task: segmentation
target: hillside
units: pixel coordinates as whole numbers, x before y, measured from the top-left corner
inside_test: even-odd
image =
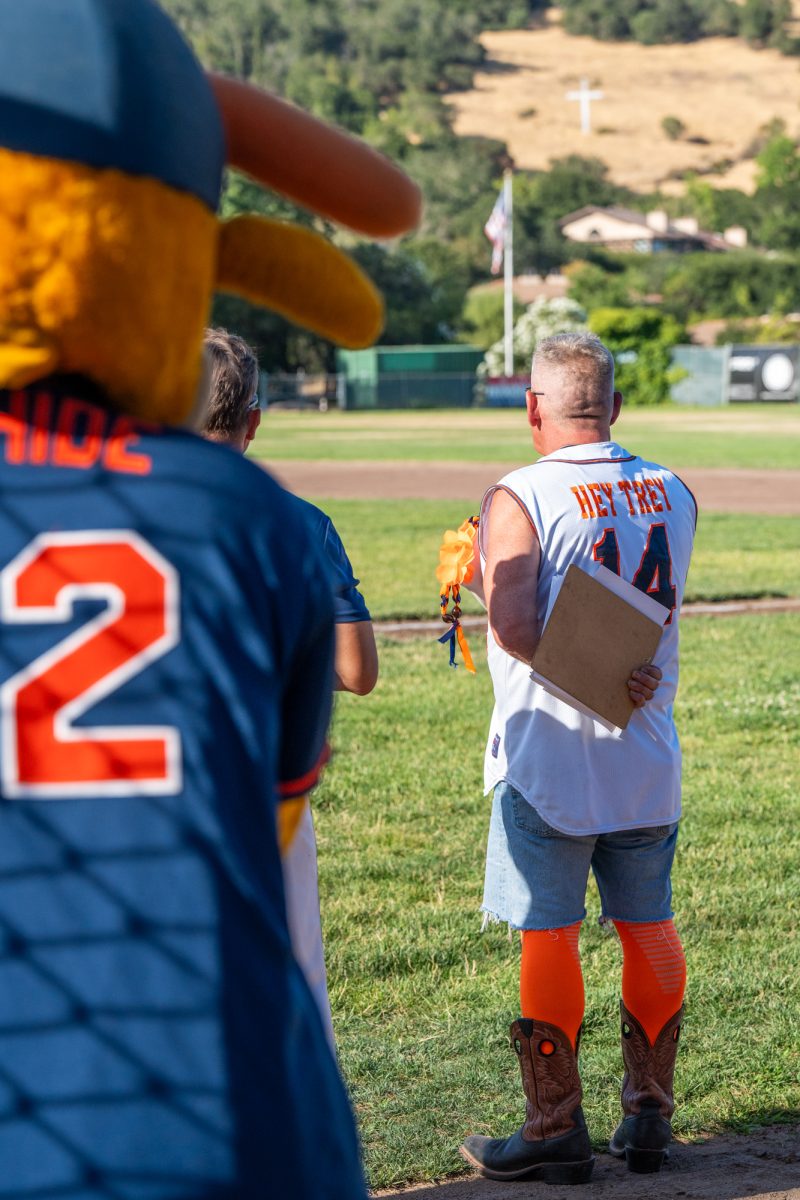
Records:
[[[754,50],[738,39],[708,39],[687,45],[645,46],[633,43],[608,43],[582,37],[569,37],[555,21],[533,30],[483,33],[481,39],[489,60],[476,75],[473,90],[447,96],[455,111],[456,133],[504,138],[518,168],[544,169],[550,159],[573,153],[600,158],[608,164],[613,181],[641,191],[680,191],[679,175],[689,170],[704,174],[713,185],[752,190],[754,178],[752,146],[762,127],[774,118],[783,118],[792,137],[800,134],[800,67],[797,60],[771,50]],[[581,134],[578,104],[566,100],[565,93],[577,87],[583,76],[604,93],[604,99],[593,105],[591,134]],[[681,140],[669,141],[660,126],[665,115],[683,120],[687,132]],[[712,169],[723,160],[732,160],[732,168],[721,174]]]

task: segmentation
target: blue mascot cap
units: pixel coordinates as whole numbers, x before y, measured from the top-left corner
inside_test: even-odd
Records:
[[[219,110],[202,68],[166,14],[151,0],[0,0],[0,144],[7,149],[150,177],[195,196],[217,211],[226,147]]]

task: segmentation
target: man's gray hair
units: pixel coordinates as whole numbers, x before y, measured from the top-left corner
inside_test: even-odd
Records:
[[[553,335],[541,340],[536,347],[533,358],[534,364],[538,361],[563,367],[568,369],[574,366],[583,368],[582,373],[588,368],[597,374],[598,380],[612,384],[614,376],[614,359],[610,352],[596,335],[588,332],[572,332]]]
[[[536,347],[533,357],[532,373],[539,368],[557,370],[564,380],[559,390],[563,417],[582,419],[603,415],[611,407],[614,389],[614,360],[612,355],[595,334],[584,332],[556,334],[541,340]]]

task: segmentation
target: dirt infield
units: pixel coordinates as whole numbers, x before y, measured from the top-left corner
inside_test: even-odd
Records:
[[[617,1200],[674,1200],[677,1196],[689,1200],[800,1200],[800,1126],[773,1126],[744,1135],[715,1137],[696,1145],[674,1145],[669,1162],[659,1175],[642,1176],[629,1173],[623,1164],[607,1154],[597,1156],[592,1182],[579,1188],[529,1183],[499,1184],[473,1177],[463,1177],[452,1181],[378,1194],[382,1196],[406,1197],[410,1200],[524,1200]]]
[[[290,489],[304,496],[329,499],[407,499],[462,500],[468,504],[477,505],[486,488],[509,472],[510,464],[462,464],[429,462],[319,461],[286,461],[270,466],[271,472]],[[680,476],[692,490],[704,511],[800,516],[800,471],[709,468],[678,470]]]

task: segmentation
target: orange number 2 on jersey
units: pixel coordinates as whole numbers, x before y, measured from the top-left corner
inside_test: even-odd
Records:
[[[104,609],[8,680],[0,690],[0,733],[2,784],[6,797],[25,799],[177,793],[181,787],[181,747],[179,730],[170,726],[76,726],[75,720],[176,645],[179,639],[179,581],[175,569],[139,535],[131,531],[50,532],[37,537],[0,572],[0,616],[5,624],[56,624],[72,620],[76,600],[104,600]]]

